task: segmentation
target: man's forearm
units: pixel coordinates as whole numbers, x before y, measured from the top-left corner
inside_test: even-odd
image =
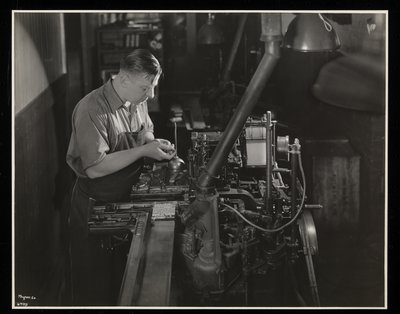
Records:
[[[110,154],[107,154],[103,160],[99,163],[85,170],[89,178],[95,178],[104,176],[118,171],[124,168],[134,162],[143,157],[143,146],[139,146],[131,149],[120,151],[115,152]]]

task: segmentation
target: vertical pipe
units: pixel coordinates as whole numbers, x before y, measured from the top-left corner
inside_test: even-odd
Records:
[[[282,40],[281,23],[281,14],[271,13],[261,13],[261,35],[260,40],[265,42],[265,53],[275,54],[279,55],[280,45]]]
[[[231,79],[230,78],[231,71],[233,64],[238,48],[243,32],[244,28],[247,18],[247,12],[246,14],[242,14],[240,17],[239,24],[230,53],[222,76],[222,80],[223,82],[227,82]]]
[[[178,122],[174,121],[174,130],[175,146],[176,156],[178,156],[178,145],[177,130],[177,123]]]
[[[276,158],[276,121],[273,122],[272,133],[272,162],[273,166],[275,166]]]
[[[266,173],[266,180],[265,203],[265,210],[267,215],[271,214],[270,213],[271,207],[271,202],[272,184],[271,180],[272,174],[272,145],[271,138],[272,140],[271,131],[271,112],[267,110],[266,119]]]
[[[296,186],[297,166],[297,154],[295,153],[291,153],[291,214],[292,218],[295,214],[296,212],[296,203],[297,195],[296,197],[297,191]]]
[[[298,148],[297,144],[299,140],[295,139],[295,144],[290,147],[292,147],[291,156],[291,217],[293,218],[296,214],[297,208],[296,204],[297,200],[297,189],[296,185],[297,179],[297,168]],[[292,248],[294,247],[296,238],[296,228],[297,224],[292,224],[291,228],[291,240]]]

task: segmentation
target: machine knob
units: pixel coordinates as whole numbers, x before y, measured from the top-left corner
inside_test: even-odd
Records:
[[[184,167],[185,163],[182,159],[176,156],[175,155],[168,163],[168,169],[173,172],[177,172],[179,171]]]

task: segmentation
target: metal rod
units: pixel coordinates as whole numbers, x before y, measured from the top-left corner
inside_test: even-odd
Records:
[[[282,168],[275,168],[271,171],[275,172],[279,172],[277,173],[281,172],[286,173],[290,173],[291,171],[290,169]]]
[[[271,121],[272,123],[272,156],[272,163],[274,166],[275,168],[276,158],[276,121]]]
[[[291,201],[291,217],[294,217],[295,213],[296,215],[296,211],[297,189],[296,183],[297,175],[297,154],[295,153],[291,153]]]
[[[272,162],[271,158],[272,158],[271,125],[271,112],[267,110],[266,117],[266,126],[265,124],[266,130],[266,182],[265,203],[265,210],[268,216],[269,213],[270,215],[271,192],[272,194],[272,183],[271,179],[272,175]]]
[[[232,148],[233,145],[241,131],[247,118],[251,113],[261,94],[269,78],[279,59],[279,56],[265,53],[240,102],[234,114],[228,124],[216,148],[207,165],[206,170],[199,178],[198,183],[199,187],[207,187],[211,185],[212,177],[215,177],[221,166],[224,162]]]
[[[242,14],[240,17],[239,24],[232,47],[230,53],[228,60],[224,69],[224,71],[222,77],[223,82],[227,82],[230,80],[230,76],[234,60],[237,53],[238,48],[243,32],[244,28],[247,18],[247,12],[246,14]]]
[[[177,131],[177,124],[175,120],[174,125],[174,132],[175,142],[175,146],[176,156],[178,156],[178,146]]]
[[[291,215],[292,219],[296,214],[297,210],[296,202],[297,204],[297,157],[298,159],[297,147],[296,145],[292,145],[292,151],[290,155],[291,157],[291,211]],[[292,248],[294,247],[296,238],[296,228],[297,224],[292,224],[291,235],[291,240]]]

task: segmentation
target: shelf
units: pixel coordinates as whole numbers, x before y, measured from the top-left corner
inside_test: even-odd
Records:
[[[97,31],[100,32],[113,32],[115,33],[116,31],[121,32],[125,32],[129,33],[138,32],[146,33],[151,32],[162,32],[163,29],[161,28],[144,29],[140,28],[131,28],[127,27],[125,28],[115,27],[111,28],[111,27],[109,28],[98,28]]]
[[[138,29],[126,27],[101,27],[96,30],[97,64],[99,79],[104,83],[109,79],[111,75],[118,72],[121,58],[138,48],[148,49],[158,59],[161,65],[163,65],[163,28],[142,29]],[[156,89],[156,97],[153,99],[148,101],[148,106],[149,112],[155,112],[159,111],[158,97],[159,93],[158,89]]]
[[[155,29],[135,29],[116,27],[111,28],[99,28],[96,30],[97,34],[96,38],[97,42],[97,51],[99,67],[111,67],[118,66],[121,57],[125,54],[139,48],[148,49],[162,62],[163,48],[163,31],[161,28]]]
[[[99,48],[98,51],[100,53],[106,53],[123,52],[129,52],[135,50],[133,49],[145,48],[143,49],[148,49],[148,47],[128,47],[124,48],[106,48],[108,49],[103,48]]]

